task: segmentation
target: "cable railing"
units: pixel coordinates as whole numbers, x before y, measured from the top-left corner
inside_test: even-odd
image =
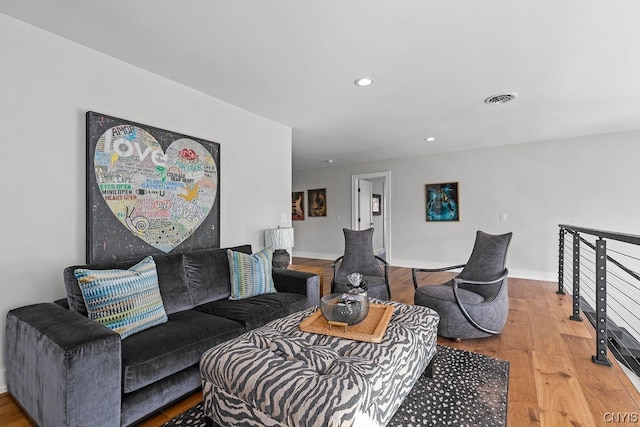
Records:
[[[583,321],[581,313],[589,320],[596,330],[596,354],[591,358],[595,363],[610,366],[608,351],[612,353],[617,360],[640,377],[640,273],[640,236],[559,224],[558,294],[565,294],[565,285],[569,288],[573,298],[571,320]]]

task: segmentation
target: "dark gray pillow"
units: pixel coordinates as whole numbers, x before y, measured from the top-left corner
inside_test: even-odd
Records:
[[[356,272],[363,274],[365,276],[381,276],[382,272],[375,258],[373,250],[373,239],[374,229],[370,228],[366,230],[359,231],[351,230],[344,228],[343,230],[345,237],[345,247],[344,256],[336,275],[340,280],[341,283],[347,283],[346,279],[342,280],[349,274]]]
[[[512,232],[500,235],[493,235],[481,231],[477,231],[476,239],[472,253],[466,265],[463,269],[459,276],[461,279],[485,281],[491,280],[499,277],[505,269],[507,250],[512,236]]]
[[[186,278],[182,254],[160,254],[154,256],[159,286],[166,314],[170,314],[189,309],[195,306],[192,300]],[[88,316],[86,305],[76,277],[74,273],[75,269],[118,269],[127,270],[135,264],[139,261],[123,261],[106,264],[80,265],[67,267],[63,271],[64,282],[67,293],[67,300],[69,307],[83,315]]]

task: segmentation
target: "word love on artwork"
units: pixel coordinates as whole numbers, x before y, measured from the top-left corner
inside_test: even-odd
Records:
[[[160,147],[147,146],[144,150],[140,148],[140,143],[135,140],[136,126],[126,125],[124,126],[118,126],[110,128],[104,135],[104,143],[103,150],[106,154],[113,152],[117,155],[125,158],[137,155],[139,161],[143,162],[151,152],[151,160],[157,166],[166,166],[167,157]]]
[[[216,164],[209,151],[198,142],[188,138],[181,138],[172,142],[165,152],[155,138],[145,130],[133,125],[123,125],[108,128],[96,143],[94,158],[95,173],[99,189],[103,199],[120,223],[136,236],[155,248],[167,253],[184,241],[202,224],[212,210],[218,189],[218,174]]]

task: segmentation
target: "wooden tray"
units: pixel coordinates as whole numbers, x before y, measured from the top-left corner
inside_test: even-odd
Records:
[[[335,326],[330,326],[328,322],[323,316],[319,308],[313,314],[301,322],[299,328],[301,331],[345,338],[360,341],[376,343],[380,343],[384,335],[393,313],[394,307],[390,305],[380,304],[370,304],[369,312],[366,318],[360,323],[343,328]]]

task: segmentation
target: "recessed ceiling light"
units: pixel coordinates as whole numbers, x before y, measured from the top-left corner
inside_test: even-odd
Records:
[[[325,162],[330,164],[333,163],[334,160],[332,159],[328,159],[326,160],[325,161]]]
[[[518,95],[518,94],[513,92],[511,93],[498,94],[487,97],[484,101],[485,104],[494,105],[499,104],[503,104],[511,101],[515,99]]]
[[[434,137],[427,137],[423,139],[427,142],[433,142],[437,139]]]
[[[354,81],[355,86],[364,87],[370,86],[374,83],[374,79],[370,77],[363,77]]]

